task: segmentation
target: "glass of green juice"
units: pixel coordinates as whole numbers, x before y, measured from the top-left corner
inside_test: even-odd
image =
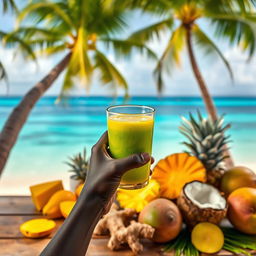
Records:
[[[110,155],[114,158],[123,158],[135,153],[141,153],[145,152],[151,155],[152,151],[152,145],[154,121],[154,115],[155,111],[154,108],[148,106],[134,105],[118,105],[107,108],[107,115],[108,135]],[[147,185],[149,181],[150,169],[150,162],[143,166],[130,170],[123,175],[119,187],[125,189],[138,189]]]

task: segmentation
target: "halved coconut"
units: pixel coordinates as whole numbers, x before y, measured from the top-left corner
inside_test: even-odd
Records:
[[[227,203],[224,197],[222,197],[220,193],[216,188],[211,185],[197,181],[195,181],[186,184],[183,188],[182,192],[177,201],[178,206],[181,211],[184,218],[188,226],[192,227],[201,222],[209,222],[214,224],[218,224],[226,215],[227,211]]]

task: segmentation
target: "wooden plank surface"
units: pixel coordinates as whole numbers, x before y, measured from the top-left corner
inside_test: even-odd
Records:
[[[56,220],[57,224],[57,228],[51,236],[41,239],[32,239],[24,238],[19,231],[20,224],[27,220],[42,217],[41,213],[36,211],[30,198],[26,196],[0,196],[0,256],[30,256],[39,255],[40,253],[63,222],[63,220]],[[127,246],[119,251],[110,251],[107,247],[108,237],[100,237],[92,239],[86,255],[89,256],[132,256],[133,254]],[[173,252],[165,253],[161,252],[161,246],[153,243],[148,240],[143,240],[144,250],[141,256],[155,256],[160,255],[169,256],[173,256]],[[222,251],[214,255],[223,256],[231,256],[232,254],[228,252]],[[256,255],[256,253],[252,253],[252,255]]]
[[[35,256],[40,254],[40,253],[50,240],[51,239],[29,239],[23,238],[25,239],[0,239],[0,256]],[[105,239],[92,239],[87,252],[86,256],[134,256],[130,249],[126,247],[119,251],[112,251],[107,248],[108,239],[104,238]],[[174,256],[174,253],[172,252],[165,253],[161,252],[160,247],[155,246],[153,243],[144,241],[143,243],[144,247],[144,250],[141,256]],[[218,256],[231,256],[231,253],[222,251]],[[206,254],[201,256],[207,256]],[[213,254],[210,255],[213,256]]]
[[[15,239],[17,238],[18,239],[25,238],[19,230],[20,225],[26,221],[33,219],[40,218],[45,218],[42,216],[34,216],[27,215],[25,216],[0,216],[0,239],[6,238],[10,239],[11,238]],[[50,236],[51,239],[57,231],[57,230],[61,225],[63,222],[62,218],[54,221],[57,223],[57,226],[55,230]]]
[[[3,215],[41,215],[41,213],[37,211],[36,210],[34,206],[30,197],[28,196],[0,196],[0,216]]]
[[[0,256],[35,256],[40,254],[40,253],[50,240],[48,239],[29,239],[23,238],[25,239],[0,239]],[[93,239],[90,244],[87,252],[86,256],[135,256],[128,248],[124,248],[123,250],[114,252],[108,249],[107,246],[108,239]],[[144,242],[145,248],[141,256],[157,256],[161,255],[166,256],[173,256],[173,253],[161,253],[160,250],[151,243],[148,246],[146,241]]]

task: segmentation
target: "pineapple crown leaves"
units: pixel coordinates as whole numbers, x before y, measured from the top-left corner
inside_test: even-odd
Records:
[[[86,148],[84,148],[83,152],[77,154],[72,157],[69,157],[69,161],[64,162],[72,169],[68,170],[68,172],[70,172],[74,173],[71,177],[75,179],[79,179],[84,180],[86,179],[87,173],[89,166],[89,162],[86,157]]]
[[[230,124],[224,124],[224,114],[216,120],[212,120],[211,118],[204,119],[200,111],[197,111],[197,119],[189,112],[189,120],[182,116],[182,123],[179,129],[181,133],[188,139],[188,142],[182,142],[189,150],[185,152],[195,156],[202,161],[207,170],[213,170],[220,165],[226,157],[225,152],[224,146],[230,142],[230,136],[227,136],[223,133],[230,128]]]

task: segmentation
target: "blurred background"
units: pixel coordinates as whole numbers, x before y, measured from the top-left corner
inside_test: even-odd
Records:
[[[255,46],[256,17],[253,1],[204,1],[164,1],[160,3],[152,1],[146,6],[144,1],[95,1],[87,6],[83,6],[83,1],[13,1],[3,0],[0,5],[0,34],[1,38],[0,51],[1,70],[0,75],[0,152],[0,194],[29,194],[28,185],[54,179],[62,179],[68,184],[69,175],[68,166],[64,163],[68,157],[82,151],[85,146],[89,156],[91,147],[106,129],[106,117],[105,110],[109,105],[122,104],[136,104],[153,106],[156,110],[156,117],[153,147],[153,155],[157,161],[169,154],[184,151],[184,137],[178,131],[182,116],[188,116],[189,112],[195,113],[199,109],[205,116],[209,115],[214,119],[218,115],[225,114],[225,120],[232,127],[226,132],[232,136],[230,145],[233,159],[236,165],[244,165],[256,170],[256,88],[255,75],[256,71]],[[204,85],[207,91],[201,91]],[[38,82],[48,75],[44,81]],[[16,112],[12,112],[17,105]]]

